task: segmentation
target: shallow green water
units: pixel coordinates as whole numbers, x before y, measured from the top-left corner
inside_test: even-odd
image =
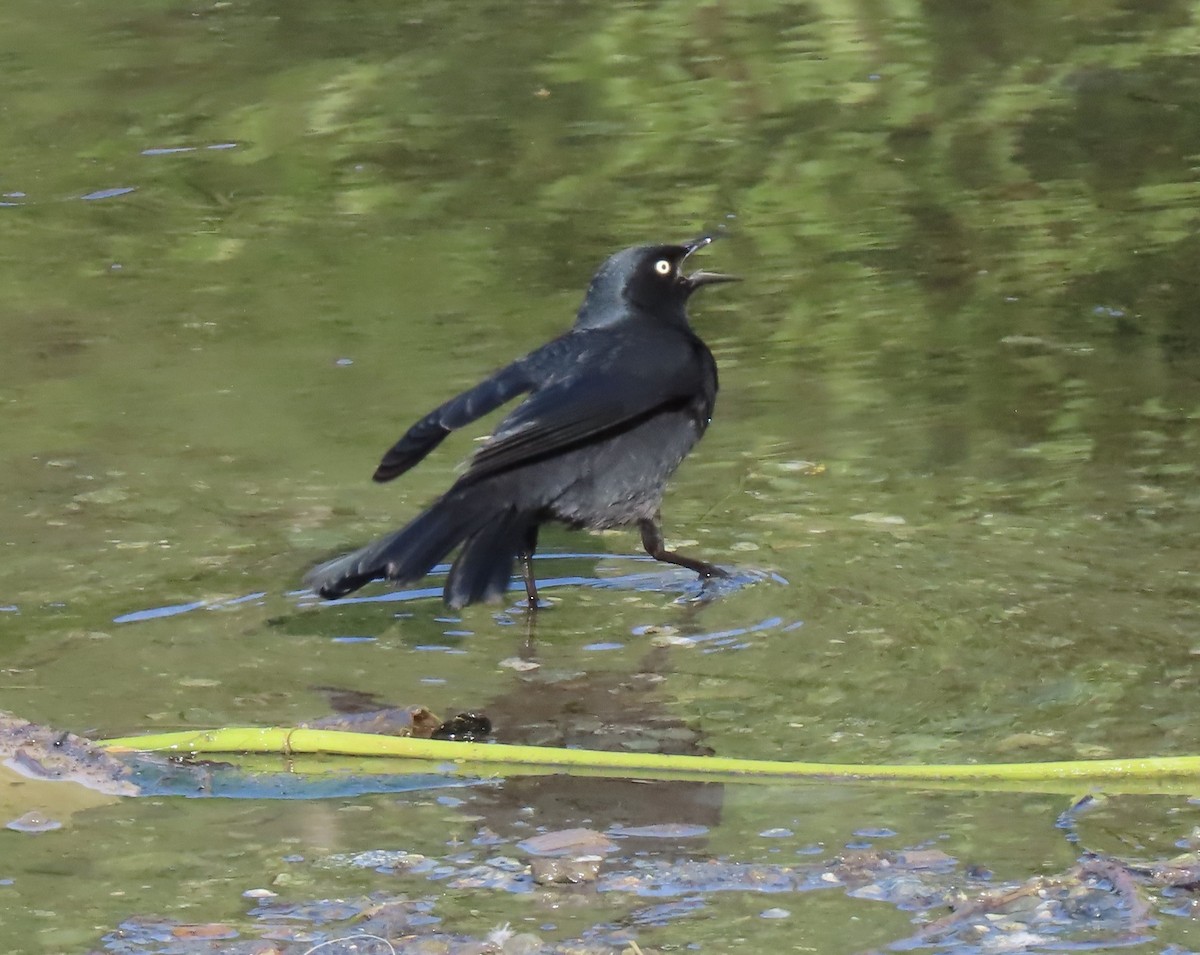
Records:
[[[1190,4],[664,4],[117,3],[77,6],[8,0],[0,14],[0,341],[0,475],[0,708],[91,735],[239,723],[282,724],[328,714],[330,685],[450,712],[470,708],[496,713],[500,738],[526,739],[596,686],[595,699],[639,673],[638,701],[687,725],[720,754],[847,761],[946,761],[1200,753],[1200,320],[1197,316],[1198,19]],[[292,592],[311,563],[398,524],[446,485],[474,435],[457,435],[417,471],[383,488],[367,480],[378,456],[420,413],[567,326],[595,264],[623,244],[682,238],[721,224],[730,237],[705,253],[706,264],[745,276],[744,284],[702,293],[692,315],[719,360],[723,385],[712,429],[678,474],[664,509],[671,540],[721,563],[772,575],[704,607],[674,603],[689,578],[637,560],[636,535],[545,535],[543,574],[592,580],[651,573],[646,589],[563,586],[536,625],[540,671],[529,677],[497,665],[519,652],[525,621],[485,607],[450,616],[435,599],[318,607]],[[233,917],[243,889],[272,879],[280,857],[411,841],[431,853],[476,805],[450,812],[429,799],[370,797],[361,806],[133,801],[81,813],[56,834],[1,833],[0,952],[84,951],[124,916],[187,904],[196,921]],[[711,851],[758,857],[754,833],[779,825],[836,850],[864,826],[889,826],[906,846],[932,839],[1014,878],[1064,867],[1075,854],[1052,829],[1062,798],[726,790],[712,819]],[[855,951],[911,932],[905,912],[817,895],[791,904],[789,921],[740,920],[772,903],[740,899],[642,938],[647,945],[740,938],[822,952]],[[1164,852],[1197,821],[1195,805],[1150,799],[1122,805],[1126,824]],[[469,895],[461,931],[524,917]],[[1144,951],[1189,944],[1187,921],[1167,919]],[[623,822],[601,804],[555,816],[558,824]],[[651,646],[662,629],[717,637],[692,648]],[[121,623],[126,614],[196,603],[201,609]],[[315,897],[339,892],[331,874],[302,888]]]

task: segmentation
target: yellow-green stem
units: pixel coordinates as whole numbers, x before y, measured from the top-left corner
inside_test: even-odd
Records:
[[[514,745],[456,742],[299,728],[227,728],[214,730],[127,737],[101,742],[112,750],[165,751],[184,753],[240,753],[317,754],[397,757],[430,761],[461,771],[462,765],[512,770],[528,767],[546,767],[617,776],[685,774],[727,779],[784,778],[858,779],[904,781],[1023,782],[1072,781],[1082,783],[1114,782],[1128,779],[1194,781],[1200,786],[1200,756],[1154,757],[1073,761],[928,765],[845,764],[759,760],[711,756],[662,755]]]

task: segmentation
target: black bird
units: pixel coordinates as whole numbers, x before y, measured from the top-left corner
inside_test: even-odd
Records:
[[[462,546],[445,583],[444,600],[452,608],[503,597],[516,559],[520,557],[530,608],[538,607],[532,560],[540,525],[554,520],[573,528],[601,529],[637,524],[645,550],[655,559],[686,567],[707,578],[728,576],[717,566],[666,550],[658,513],[667,480],[708,426],[719,384],[713,355],[688,324],[687,300],[699,287],[735,279],[705,270],[684,274],[684,259],[713,240],[708,236],[680,244],[630,247],[610,257],[594,276],[571,329],[423,417],[385,454],[373,477],[376,482],[389,481],[414,467],[452,431],[472,422],[520,394],[530,393],[473,455],[466,470],[443,496],[406,526],[354,552],[317,566],[304,581],[327,600],[342,597],[379,578],[403,585],[423,577],[456,546]]]

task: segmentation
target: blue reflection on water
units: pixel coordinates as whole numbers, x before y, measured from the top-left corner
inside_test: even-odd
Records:
[[[735,570],[728,579],[700,581],[691,572],[678,570],[618,575],[612,577],[566,576],[538,579],[539,590],[567,587],[585,587],[596,589],[632,590],[642,592],[683,592],[678,601],[689,602],[729,595],[757,582],[770,581],[786,585],[788,581],[777,573],[750,569]],[[322,600],[307,589],[287,591],[285,597],[298,600],[302,605],[344,605],[405,602],[441,597],[442,586],[393,590],[372,594],[351,596],[329,601]],[[207,601],[195,601],[127,612],[114,618],[113,623],[131,623],[168,617],[199,610],[218,610],[262,601],[268,596],[264,590],[233,598]],[[619,559],[659,564],[648,556],[577,553],[536,555],[534,560],[598,560]],[[714,641],[780,625],[780,619],[773,619],[747,628],[692,638],[697,641]],[[450,568],[448,564],[438,564],[430,575],[447,574]],[[509,589],[520,589],[524,586],[520,578],[513,578]],[[789,624],[788,629],[796,629],[802,622]]]

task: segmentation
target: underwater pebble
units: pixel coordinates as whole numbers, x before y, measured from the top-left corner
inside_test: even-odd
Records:
[[[778,469],[787,472],[797,472],[812,475],[821,473],[825,470],[824,466],[812,461],[802,460],[790,460],[777,463]]]
[[[73,501],[83,504],[112,504],[124,502],[129,498],[129,492],[119,487],[110,487],[88,492],[82,492],[73,496]]]
[[[509,873],[519,873],[525,871],[525,864],[517,859],[506,856],[494,856],[485,860],[487,866],[497,870]]]
[[[614,826],[609,828],[608,833],[615,836],[632,837],[674,839],[693,838],[705,835],[710,831],[707,826],[699,825],[671,824],[657,824],[642,826]]]
[[[874,839],[895,837],[898,834],[894,830],[882,827],[878,828],[867,827],[854,830],[853,835],[862,838]]]
[[[584,884],[596,881],[602,859],[600,855],[583,855],[578,857],[562,858],[557,857],[551,858],[543,857],[535,858],[531,863],[531,871],[534,881],[540,885],[563,884]]]
[[[517,935],[513,935],[502,942],[498,950],[503,955],[537,955],[546,949],[541,938],[531,933],[522,933]]]
[[[760,918],[771,919],[782,919],[790,917],[791,914],[789,910],[777,907],[767,909],[760,913]]]
[[[499,844],[505,841],[502,837],[488,827],[484,826],[479,829],[476,836],[471,840],[471,844],[483,846]]]
[[[340,853],[329,856],[325,861],[325,865],[331,867],[345,867],[375,869],[413,868],[429,862],[426,856],[401,850],[369,850],[357,853]]]
[[[463,889],[484,888],[515,893],[529,891],[531,882],[523,867],[520,872],[509,872],[504,869],[484,864],[468,868],[456,877],[446,882],[447,887],[454,889]]]
[[[603,854],[616,851],[617,845],[600,832],[585,828],[572,828],[540,834],[518,843],[517,847],[531,855],[550,856],[573,854]]]
[[[668,647],[672,646],[685,647],[693,647],[697,646],[696,641],[692,638],[680,635],[672,634],[664,634],[653,637],[651,641],[651,645],[657,647]]]
[[[522,659],[518,657],[510,657],[499,662],[497,666],[510,669],[519,672],[524,672],[534,670],[539,668],[540,664],[536,662]]]
[[[649,636],[660,635],[671,636],[678,633],[678,628],[668,625],[652,625],[637,626],[631,629],[631,633],[636,636],[651,635]]]
[[[955,861],[951,856],[937,849],[913,849],[899,852],[895,857],[895,864],[914,869],[946,869],[954,867]]]
[[[6,828],[19,832],[32,833],[41,833],[56,830],[62,827],[62,822],[50,818],[37,811],[30,811],[6,823]]]
[[[902,517],[897,515],[890,515],[874,512],[867,512],[850,516],[850,520],[879,525],[904,525],[908,522]]]
[[[999,741],[997,745],[997,750],[1002,753],[1028,748],[1043,748],[1055,745],[1057,741],[1053,735],[1046,733],[1021,732],[1012,734]]]
[[[223,940],[237,938],[239,933],[232,926],[222,923],[205,923],[197,924],[176,925],[171,928],[171,938],[185,940]]]

